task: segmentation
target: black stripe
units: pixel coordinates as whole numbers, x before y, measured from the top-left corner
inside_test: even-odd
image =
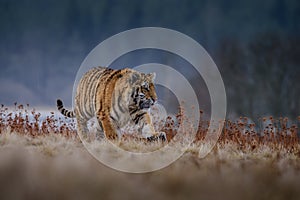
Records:
[[[85,115],[88,116],[92,116],[93,111],[94,112],[92,108],[93,108],[91,104],[94,102],[91,102],[92,98],[93,94],[94,95],[92,91],[93,91],[95,79],[96,79],[99,73],[99,69],[97,68],[93,68],[89,73],[87,77],[86,78],[86,84],[84,86],[84,103],[83,110]]]
[[[130,114],[131,115],[135,113],[140,109],[136,107],[134,108],[129,110]]]
[[[117,121],[114,117],[110,115],[110,117],[113,121]]]
[[[63,102],[59,99],[57,101],[57,107],[61,114],[62,114],[67,117],[73,118],[74,116],[74,112],[72,111],[70,111],[64,108],[63,106]]]
[[[91,94],[91,90],[93,90],[93,86],[92,88],[94,81],[95,83],[95,79],[97,79],[97,75],[98,76],[100,72],[98,71],[96,71],[88,77],[86,88],[86,93],[87,97],[89,95],[94,95],[92,94]]]
[[[100,106],[99,104],[100,108],[99,106],[99,111],[101,111],[103,106],[102,103],[104,101],[100,100]]]
[[[133,101],[137,106],[138,102],[139,90],[139,88],[136,88],[135,93],[133,96]]]
[[[111,75],[114,70],[109,68],[106,68],[101,74],[100,78],[103,80],[105,80],[106,76],[110,75],[110,73]]]
[[[138,105],[138,98],[134,98],[133,101],[135,105]]]
[[[133,99],[135,95],[135,90],[133,90],[131,94],[131,98]]]
[[[95,93],[94,95],[96,95],[94,99],[95,110],[96,109],[98,108],[96,108],[97,102],[99,99],[96,98],[98,94],[99,86],[100,88],[100,82],[101,82],[100,80],[96,86]],[[100,99],[99,105],[99,109],[100,111],[102,107],[102,103]]]
[[[112,73],[111,74],[108,78],[107,81],[111,81],[109,80],[113,79],[114,76],[117,75],[123,71],[121,70],[116,70]],[[119,77],[118,76],[118,78],[119,78]]]
[[[121,73],[121,70],[117,70],[113,72],[106,80],[105,88],[104,89],[104,93],[103,98],[104,96],[102,103],[104,101],[105,103],[106,92],[107,88],[107,84],[110,82],[113,77],[119,73]]]
[[[136,115],[134,119],[132,120],[136,123],[134,124],[138,124],[139,120],[146,114],[144,111],[143,113]]]
[[[66,115],[67,110],[64,108],[63,108],[61,112],[63,115]]]
[[[69,111],[67,114],[67,116],[71,118],[72,117],[72,113],[74,113]]]
[[[89,106],[89,112],[90,116],[92,116],[96,109],[96,100],[97,102],[96,96],[99,84],[98,80],[101,76],[101,75],[104,70],[105,69],[97,68],[96,69],[96,70],[92,76],[90,78],[88,88],[88,92],[89,93],[85,94],[89,96],[88,108]]]
[[[100,77],[101,81],[99,81],[96,87],[95,95],[98,94],[98,91],[101,84],[101,82],[105,80],[105,76],[112,72],[113,70],[114,69],[106,68],[100,73]],[[101,111],[103,107],[103,105],[104,99],[100,98],[100,99],[95,98],[95,102],[94,102],[96,106],[96,101],[100,100],[98,101],[101,101],[99,103],[99,107],[98,111]],[[102,97],[105,97],[105,88],[104,91],[104,96]]]
[[[62,108],[61,112],[60,110],[61,114],[63,114],[64,116],[71,117],[69,118],[73,117],[74,114],[73,111],[68,111],[67,109],[63,108]]]
[[[86,98],[85,105],[86,105],[90,108],[90,105],[89,104],[93,102],[90,102],[92,93],[93,87],[95,80],[99,74],[99,68],[92,68],[88,73],[86,78],[86,82],[84,86],[84,94]],[[87,109],[89,110],[91,109],[89,109]]]
[[[80,104],[79,108],[81,113],[86,116],[86,103],[84,102],[87,102],[87,89],[89,81],[90,76],[93,69],[89,70],[91,71],[86,72],[84,76],[81,80],[80,90],[79,95],[80,98],[79,103]]]
[[[115,106],[113,106],[113,110],[115,114],[117,119],[120,119],[118,112],[116,110]]]
[[[61,107],[59,106],[63,107],[63,102],[59,99],[57,99],[57,107]]]
[[[114,70],[110,68],[108,68],[104,69],[104,70],[101,74],[101,75],[105,75],[110,73]]]

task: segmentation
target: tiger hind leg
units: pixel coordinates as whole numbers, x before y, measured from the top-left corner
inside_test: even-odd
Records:
[[[77,121],[77,130],[80,135],[85,139],[86,139],[89,132],[87,125],[87,122],[88,120],[77,117],[76,119]]]
[[[104,135],[102,123],[98,120],[97,119],[96,130],[96,138],[97,140],[101,140],[104,139],[105,135]]]

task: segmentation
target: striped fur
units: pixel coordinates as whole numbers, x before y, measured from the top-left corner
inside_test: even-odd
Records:
[[[59,98],[57,101],[57,107],[60,112],[65,116],[66,116],[70,118],[74,118],[75,116],[74,112],[73,111],[69,111],[63,107],[63,103]]]
[[[118,70],[102,67],[97,67],[91,69],[83,76],[78,85],[75,98],[75,107],[74,112],[65,109],[61,100],[57,100],[57,108],[62,114],[68,117],[76,117],[78,129],[79,133],[88,133],[87,121],[96,116],[102,130],[106,135],[107,138],[116,138],[118,135],[118,130],[130,122],[137,124],[140,129],[142,136],[149,139],[152,139],[157,136],[153,127],[150,116],[148,112],[149,108],[156,102],[157,98],[153,81],[155,77],[155,73],[147,74],[141,73],[129,68]]]

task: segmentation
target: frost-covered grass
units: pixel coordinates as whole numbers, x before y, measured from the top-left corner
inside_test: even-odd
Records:
[[[298,137],[292,126],[284,128],[283,123],[280,134],[275,135],[265,130],[264,135],[252,132],[245,134],[239,132],[245,124],[235,124],[228,121],[217,144],[206,157],[201,158],[201,152],[211,148],[209,144],[203,142],[204,133],[207,126],[202,124],[197,135],[196,141],[187,148],[183,156],[171,165],[161,170],[144,174],[132,174],[119,172],[105,166],[92,157],[83,146],[73,125],[66,123],[65,119],[58,119],[52,116],[41,118],[34,118],[39,112],[26,111],[34,121],[26,120],[26,115],[20,115],[16,111],[12,114],[2,106],[0,129],[0,199],[155,199],[264,199],[300,199],[300,149]],[[152,143],[148,144],[128,136],[123,138],[119,143],[122,148],[133,150],[147,150],[161,146],[161,143]],[[107,156],[116,156],[113,151],[107,151]],[[102,141],[102,145],[108,145],[106,141]],[[24,108],[18,108],[25,112]]]

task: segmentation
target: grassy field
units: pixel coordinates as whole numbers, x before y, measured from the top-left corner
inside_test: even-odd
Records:
[[[243,123],[244,118],[235,123],[227,121],[220,138],[213,150],[204,158],[199,158],[199,149],[206,145],[201,142],[205,134],[206,125],[202,124],[197,135],[196,141],[188,148],[183,156],[171,165],[161,170],[143,174],[134,174],[118,172],[105,166],[92,157],[83,146],[77,135],[72,122],[65,123],[65,119],[57,119],[50,113],[49,117],[42,119],[39,113],[16,105],[16,110],[12,113],[4,107],[1,108],[0,141],[0,199],[155,199],[275,199],[300,199],[300,148],[296,125],[289,125],[279,118],[276,123],[269,124],[268,128],[263,130],[263,136],[244,127],[253,125]],[[276,134],[271,131],[276,129],[281,131]],[[248,129],[249,133],[244,132]]]

